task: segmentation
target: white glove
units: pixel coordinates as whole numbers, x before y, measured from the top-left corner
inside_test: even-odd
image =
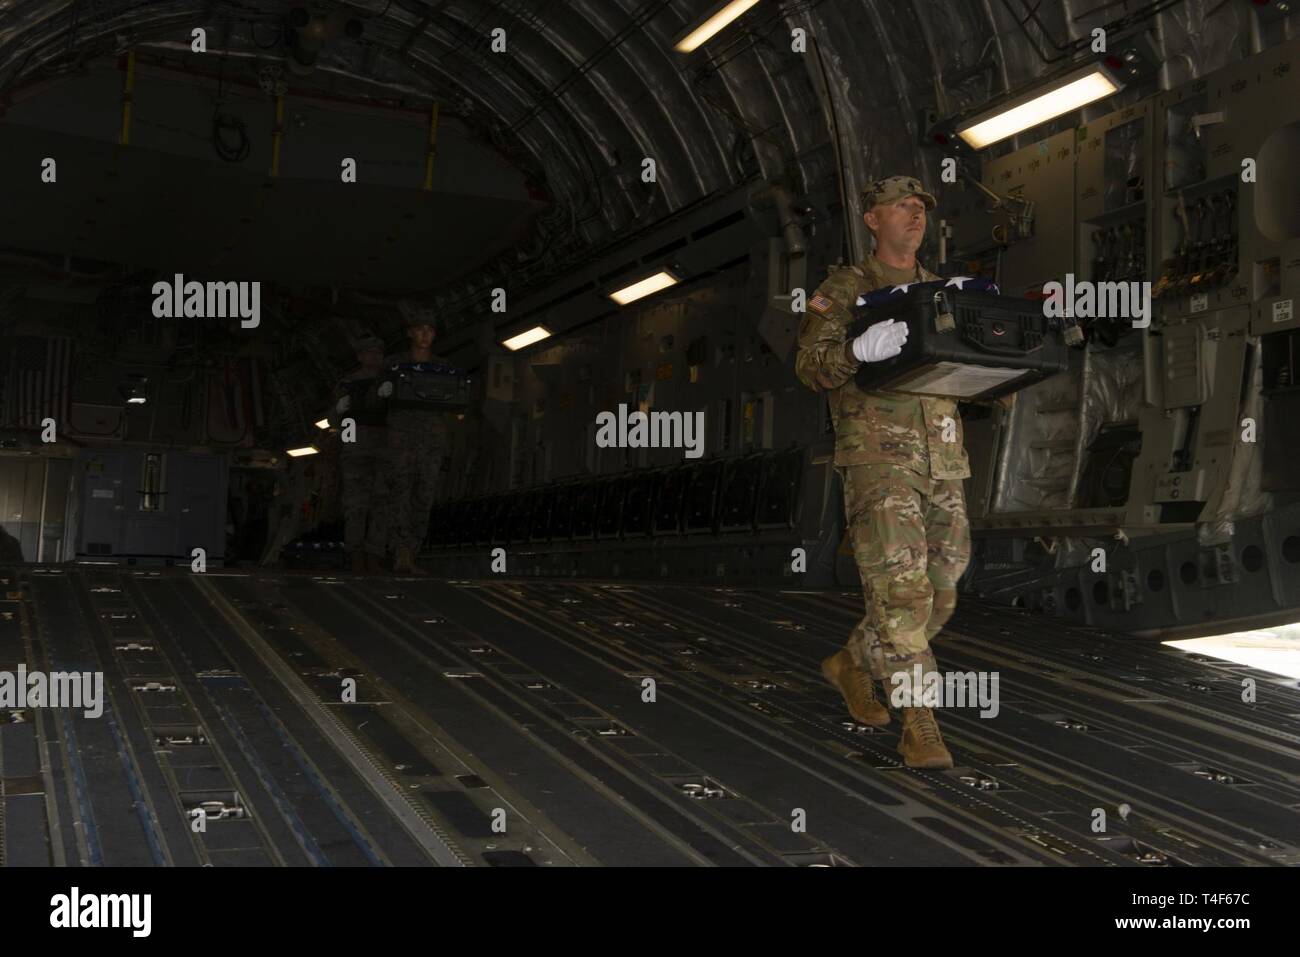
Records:
[[[900,353],[908,335],[908,327],[906,323],[897,323],[892,318],[883,322],[874,324],[853,341],[853,354],[860,362],[876,362],[891,358]]]
[[[378,396],[385,398],[389,397],[393,391],[393,385],[391,381],[386,381],[379,386],[377,390]]]
[[[340,413],[346,412],[350,409],[351,401],[351,396],[345,395],[340,398],[336,404],[336,411]]]

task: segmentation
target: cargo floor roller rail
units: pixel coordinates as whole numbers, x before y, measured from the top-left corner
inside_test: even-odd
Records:
[[[1075,627],[967,596],[935,647],[943,671],[998,674],[998,713],[982,718],[977,707],[944,709],[940,721],[957,766],[941,771],[906,770],[896,751],[899,720],[882,730],[854,724],[818,669],[860,617],[861,596],[850,592],[534,579],[442,580],[67,565],[0,567],[0,671],[103,672],[103,715],[68,708],[0,707],[0,863],[7,865],[583,866],[602,865],[845,865],[1066,866],[1296,865],[1300,854],[1300,692],[1295,681],[1126,635]],[[1241,700],[1244,679],[1255,682],[1255,701]]]

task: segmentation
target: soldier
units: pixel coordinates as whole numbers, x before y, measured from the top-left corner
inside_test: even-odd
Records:
[[[365,337],[356,344],[356,356],[361,367],[342,379],[336,392],[338,397],[337,412],[353,420],[354,429],[345,431],[340,448],[345,538],[353,572],[363,574],[382,571],[383,547],[369,540],[367,527],[378,511],[375,493],[388,449],[384,412],[365,390],[357,390],[356,385],[374,381],[383,367],[384,341],[376,337]],[[353,441],[346,441],[350,431]]]
[[[0,524],[0,564],[15,564],[24,562],[21,544],[17,539],[13,537]]]
[[[381,472],[378,492],[382,505],[380,522],[372,520],[367,540],[368,549],[392,547],[395,554],[393,569],[398,574],[425,574],[414,563],[414,556],[425,537],[443,452],[447,444],[446,413],[406,408],[395,408],[388,411],[387,426],[389,449]],[[404,302],[401,307],[409,348],[384,359],[385,370],[399,363],[429,363],[450,365],[430,350],[436,334],[431,312]]]
[[[929,644],[955,611],[957,582],[970,561],[970,536],[961,480],[971,475],[962,437],[955,399],[890,392],[863,392],[853,380],[860,363],[882,361],[900,353],[907,336],[906,323],[877,322],[851,342],[845,338],[857,297],[882,287],[940,279],[920,266],[915,255],[925,236],[926,212],[937,205],[916,178],[895,176],[874,182],[862,193],[863,218],[875,241],[875,250],[858,265],[834,269],[808,302],[808,313],[800,329],[796,371],[805,386],[827,393],[836,436],[834,463],[843,480],[847,523],[863,586],[866,615],[851,634],[846,648],[822,662],[823,676],[842,693],[852,717],[866,725],[888,725],[890,711],[875,698],[873,679],[882,681],[888,695],[896,681],[904,720],[899,749],[908,767],[945,768],[953,766],[932,710],[913,698],[913,667],[919,664],[924,675],[938,670]]]

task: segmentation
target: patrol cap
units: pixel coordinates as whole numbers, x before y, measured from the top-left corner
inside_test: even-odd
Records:
[[[354,341],[353,346],[355,352],[361,352],[373,350],[384,352],[386,348],[384,340],[378,337],[372,336],[366,336]]]
[[[429,306],[425,306],[410,300],[404,300],[399,303],[399,311],[402,318],[403,326],[407,328],[418,325],[427,324],[436,328],[435,315],[433,308]]]
[[[920,181],[913,177],[895,175],[874,181],[863,190],[861,195],[862,211],[866,212],[874,206],[891,204],[913,195],[921,198],[927,210],[933,210],[937,204],[935,198],[924,190]]]

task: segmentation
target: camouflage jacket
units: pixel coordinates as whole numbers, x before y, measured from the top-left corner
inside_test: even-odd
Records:
[[[353,442],[340,442],[340,452],[345,456],[356,454],[372,454],[375,450],[386,446],[384,431],[386,414],[381,402],[369,393],[352,394],[350,387],[357,383],[374,381],[375,377],[362,369],[348,374],[340,379],[333,390],[332,396],[336,401],[345,395],[353,394],[349,409],[342,415],[352,419],[355,427]]]
[[[816,392],[826,391],[836,435],[835,465],[885,464],[902,467],[935,479],[967,478],[971,475],[963,440],[961,420],[955,399],[888,391],[866,392],[858,388],[854,376],[860,364],[846,348],[846,336],[857,297],[889,284],[874,256],[868,256],[858,266],[835,267],[809,300],[808,311],[800,329],[795,371],[801,381]],[[945,419],[951,419],[954,441],[943,442]],[[918,267],[919,279],[926,282],[942,278]]]

